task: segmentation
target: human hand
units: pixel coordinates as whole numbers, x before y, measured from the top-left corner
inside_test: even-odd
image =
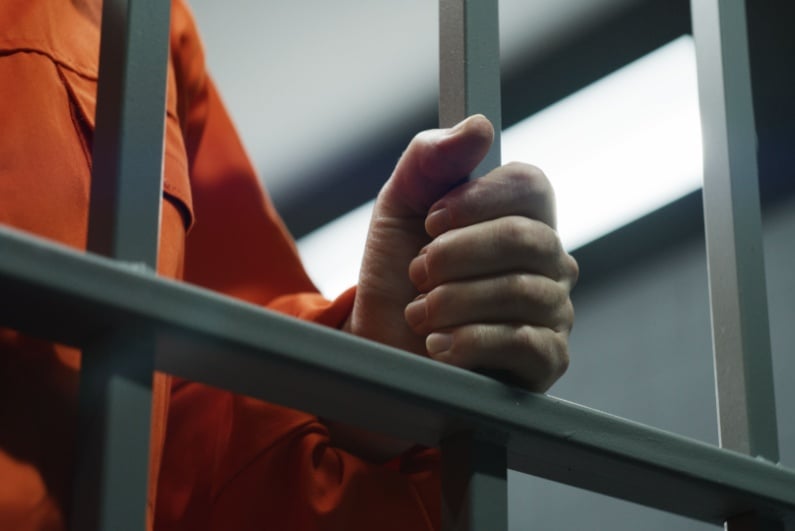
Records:
[[[511,381],[533,391],[546,391],[568,367],[568,335],[574,321],[569,293],[577,278],[577,263],[563,249],[555,231],[554,194],[543,172],[527,164],[507,164],[472,182],[461,182],[486,154],[494,136],[491,124],[482,116],[472,116],[451,129],[422,132],[413,139],[376,201],[367,241],[354,308],[347,327],[352,333],[468,369],[487,369],[509,374]]]

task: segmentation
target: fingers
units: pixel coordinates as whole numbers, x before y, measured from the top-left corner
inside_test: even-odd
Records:
[[[446,329],[476,323],[521,323],[548,328],[557,332],[568,332],[573,321],[573,309],[569,296],[569,290],[564,285],[542,276],[526,274],[512,274],[497,277],[460,282],[446,283],[417,298],[406,307],[405,318],[410,327],[418,334],[426,335],[436,330]]]
[[[486,155],[493,139],[494,132],[491,124],[483,115],[475,115],[466,119],[451,129],[441,129],[422,132],[413,139],[399,161],[392,176],[379,195],[379,200],[390,208],[388,215],[397,217],[418,216],[424,218],[427,214],[429,207],[469,174]]]
[[[537,220],[553,228],[556,224],[555,215],[555,200],[552,186],[542,171],[531,165],[520,163],[510,163],[491,172],[482,178],[466,183],[452,190],[432,205],[426,220],[426,230],[430,236],[435,237],[451,229],[468,226],[480,222],[507,216],[521,216]]]
[[[513,163],[496,169],[480,179],[453,188],[432,205],[425,220],[425,228],[431,240],[409,264],[409,279],[420,295],[404,309],[405,322],[418,337],[425,338],[426,351],[434,359],[469,369],[491,370],[493,374],[507,375],[507,380],[534,391],[545,391],[569,367],[567,340],[575,318],[570,293],[579,275],[576,261],[565,251],[555,230],[554,194],[549,182],[542,172],[533,166]]]
[[[545,392],[565,372],[569,364],[569,357],[567,345],[567,334],[563,332],[556,332],[547,328],[520,324],[474,324],[456,328],[451,331],[434,332],[427,337],[426,346],[430,357],[439,361],[470,370],[495,370],[501,373],[507,373],[511,381],[533,392]]]
[[[543,275],[554,280],[566,282],[569,288],[575,283],[578,272],[576,262],[563,249],[556,233],[547,225],[539,221],[519,216],[510,216],[484,222],[468,227],[451,230],[436,238],[422,249],[419,255],[412,260],[409,267],[409,277],[420,292],[426,292],[442,283],[469,278],[488,276],[519,271]]]

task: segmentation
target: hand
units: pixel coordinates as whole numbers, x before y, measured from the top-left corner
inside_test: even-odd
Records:
[[[414,138],[379,195],[372,219],[350,326],[351,332],[467,369],[492,369],[511,374],[513,380],[534,391],[546,391],[568,367],[567,339],[573,323],[573,310],[569,295],[578,274],[575,260],[563,250],[555,230],[554,196],[550,184],[541,171],[531,166],[513,163],[497,169],[477,181],[460,183],[485,155],[494,136],[491,124],[482,116],[472,116],[451,130],[427,131]]]
[[[467,369],[487,369],[508,375],[509,380],[533,391],[545,392],[567,368],[569,359],[567,341],[573,322],[573,309],[569,295],[579,273],[575,260],[563,250],[555,229],[554,194],[543,172],[527,164],[507,164],[470,183],[464,180],[487,153],[493,138],[493,128],[486,118],[478,115],[468,118],[452,129],[428,131],[415,136],[378,196],[371,221],[353,311],[346,328],[352,333]]]
[[[554,198],[549,182],[540,170],[529,165],[513,163],[498,168],[481,179],[463,184],[448,193],[431,207],[425,222],[426,231],[433,239],[409,264],[409,276],[420,295],[405,308],[405,319],[415,332],[425,338],[426,351],[434,359],[469,369],[486,369],[532,391],[545,392],[566,370],[569,360],[567,341],[575,315],[569,295],[578,274],[576,262],[565,252],[555,231]]]

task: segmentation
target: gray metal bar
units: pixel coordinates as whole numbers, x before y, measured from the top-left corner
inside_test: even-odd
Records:
[[[151,411],[151,389],[154,367],[155,337],[150,330],[125,328],[122,332],[111,332],[90,342],[90,347],[83,350],[80,376],[79,431],[77,458],[75,465],[74,500],[71,517],[71,529],[88,530],[142,530],[146,528],[146,499],[148,479]]]
[[[96,125],[94,137],[91,196],[88,233],[88,249],[96,253],[146,266],[151,274],[156,269],[160,219],[165,111],[166,70],[169,38],[170,2],[158,0],[106,0],[103,4]],[[70,527],[82,530],[140,530],[146,527],[147,493],[155,338],[149,329],[132,329],[128,323],[118,322],[110,329],[83,345],[79,398],[78,439]]]
[[[494,127],[494,140],[485,158],[470,174],[470,178],[481,177],[501,164],[501,102],[498,0],[439,0],[440,67],[439,120],[441,127],[450,127],[473,114],[484,114]],[[486,441],[476,433],[463,433],[446,438],[442,445],[442,523],[444,531],[507,531],[507,489],[506,450],[504,446]]]
[[[778,443],[772,362],[768,320],[756,152],[756,141],[745,2],[737,0],[690,0],[696,49],[702,126],[704,143],[704,206],[720,440],[723,447],[774,461],[778,461]],[[731,531],[784,529],[782,522],[755,514],[748,514],[726,520],[726,528]]]
[[[456,531],[508,529],[507,472],[507,456],[505,441],[492,441],[479,437],[474,434],[464,433],[445,438],[440,443],[442,454],[442,529],[446,531]]]
[[[472,177],[479,177],[500,165],[501,136],[501,102],[498,0],[440,0],[440,82],[439,115],[440,127],[450,127],[470,115],[479,113],[485,115],[493,124],[495,131],[494,143],[485,159],[472,173]]]
[[[725,529],[728,531],[787,531],[786,525],[781,521],[777,519],[768,519],[753,512],[733,517],[725,523]]]
[[[153,276],[122,263],[82,253],[10,229],[0,228],[0,299],[15,303],[0,305],[0,323],[48,339],[80,346],[107,328],[122,325],[154,329],[158,344],[155,369],[425,444],[437,445],[447,433],[497,433],[506,436],[509,468],[701,520],[720,524],[729,517],[754,511],[769,518],[786,518],[795,523],[795,471],[776,465],[550,397],[520,391],[483,376],[444,365],[339,332],[289,318],[205,290]]]
[[[721,444],[725,447],[774,461],[779,460],[766,291],[756,155],[756,143],[748,49],[745,2],[736,0],[693,0],[691,4],[697,59],[701,113],[704,142],[704,205]]]
[[[100,80],[98,85],[96,127],[93,148],[93,172],[89,218],[88,249],[93,252],[125,261],[142,263],[152,269],[156,268],[160,218],[160,198],[162,191],[163,141],[165,114],[166,67],[168,55],[170,3],[157,0],[107,0],[103,5],[100,63]]]

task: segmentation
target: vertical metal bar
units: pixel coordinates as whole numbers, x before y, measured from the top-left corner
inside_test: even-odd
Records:
[[[103,4],[96,125],[94,140],[88,239],[88,250],[114,258],[142,264],[154,272],[157,264],[165,114],[165,98],[171,2],[160,0],[105,0]],[[78,437],[72,508],[70,517],[72,530],[141,530],[146,528],[147,492],[155,339],[151,331],[130,329],[111,331],[84,349],[81,366]]]
[[[499,531],[508,529],[507,474],[507,455],[504,443],[490,441],[472,434],[459,434],[443,440],[441,445],[442,455],[442,530],[447,531]]]
[[[170,3],[158,0],[107,0],[103,6],[100,63],[100,80],[98,88],[96,126],[93,151],[93,172],[89,218],[88,247],[91,251],[121,260],[142,263],[151,268],[156,268],[163,158],[163,136],[165,116],[165,96],[170,10]]]
[[[479,113],[485,115],[492,123],[495,129],[495,140],[485,160],[472,173],[473,178],[481,176],[500,165],[501,102],[498,0],[440,0],[440,83],[439,118],[441,127],[450,127],[470,115]]]
[[[696,49],[701,115],[704,144],[704,205],[720,438],[723,447],[774,461],[778,461],[778,443],[765,280],[756,152],[756,136],[752,96],[745,2],[736,0],[690,0]],[[779,529],[778,524],[747,516],[727,521],[727,528],[736,531],[748,529]]]
[[[488,154],[472,173],[469,178],[481,177],[501,164],[501,102],[498,0],[440,0],[439,7],[440,41],[440,76],[439,121],[441,127],[450,127],[470,115],[479,113],[485,115],[493,124],[495,131],[494,141]],[[506,531],[508,527],[507,514],[507,451],[505,445],[482,437],[477,434],[458,434],[442,441],[442,525],[444,531]]]
[[[774,461],[778,460],[777,436],[768,322],[756,156],[756,146],[744,2],[733,0],[692,0],[693,27],[696,45],[702,126],[704,138],[704,204],[710,279],[710,292],[722,446]]]
[[[124,330],[96,339],[90,348],[84,349],[81,364],[79,406],[78,443],[73,490],[74,497],[71,516],[71,529],[91,531],[104,530],[141,531],[146,528],[146,521],[151,412],[151,390],[153,369],[154,335],[146,330]]]

